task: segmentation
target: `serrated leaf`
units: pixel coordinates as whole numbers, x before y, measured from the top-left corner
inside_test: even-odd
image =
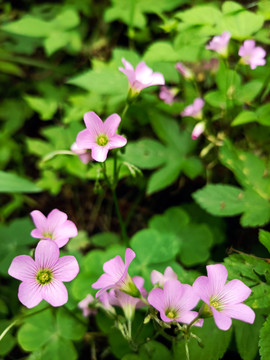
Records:
[[[261,357],[262,360],[268,360],[270,357],[270,344],[269,340],[270,334],[270,317],[269,315],[263,326],[261,329],[260,334],[259,346],[259,350]]]

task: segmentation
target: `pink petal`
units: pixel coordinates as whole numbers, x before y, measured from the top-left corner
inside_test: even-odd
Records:
[[[199,297],[196,293],[192,286],[186,284],[182,284],[182,293],[181,297],[178,301],[178,305],[180,309],[181,307],[181,311],[188,311],[194,308],[197,304],[200,298]]]
[[[92,149],[95,145],[96,147],[96,134],[92,133],[87,129],[85,129],[78,133],[76,140],[77,145],[79,149]]]
[[[221,264],[217,264],[213,265],[209,265],[207,267],[206,266],[209,280],[209,284],[210,290],[212,295],[218,294],[224,287],[228,274],[227,270],[225,266]]]
[[[111,275],[107,274],[102,274],[96,282],[92,284],[92,288],[97,289],[101,289],[103,293],[110,288],[112,288],[115,284],[116,283],[115,279],[113,279]],[[99,296],[101,296],[101,291],[99,291],[96,295],[96,297]]]
[[[139,81],[140,81],[145,84],[149,82],[149,80],[153,73],[153,70],[144,63],[146,62],[143,61],[138,64],[135,71],[136,75],[136,79]]]
[[[53,281],[47,285],[42,286],[42,295],[45,301],[46,301],[53,306],[56,307],[64,305],[68,300],[68,295],[67,290],[63,283],[57,279],[53,279]]]
[[[211,289],[209,285],[209,281],[208,277],[204,276],[200,276],[195,280],[193,284],[193,288],[195,292],[196,295],[200,297],[205,303],[209,305],[209,300],[210,298],[213,294]]]
[[[234,304],[236,305],[229,306],[225,308],[222,312],[224,314],[229,317],[243,321],[248,323],[253,324],[253,323],[255,319],[255,314],[253,310],[248,306],[244,304]]]
[[[237,279],[228,282],[225,286],[222,292],[222,302],[223,302],[230,305],[239,303],[247,299],[251,293],[251,289],[247,286],[241,281]]]
[[[36,274],[37,270],[37,267],[34,261],[30,256],[25,255],[21,255],[14,258],[8,270],[9,275],[19,280],[23,281],[33,279],[35,279]]]
[[[193,106],[193,112],[196,113],[200,112],[202,108],[204,105],[204,100],[200,98],[196,98],[194,101]]]
[[[148,301],[150,304],[152,306],[159,311],[163,311],[163,313],[165,308],[164,299],[164,290],[158,288],[154,288],[156,289],[151,290],[148,296]]]
[[[165,270],[164,275],[164,277],[167,279],[165,280],[172,279],[177,280],[177,275],[169,265]]]
[[[126,60],[123,58],[121,60],[125,67],[125,69],[134,71],[134,69],[132,65]]]
[[[165,83],[164,76],[160,73],[153,73],[151,81],[151,85],[165,85]]]
[[[30,214],[35,225],[41,232],[43,232],[47,225],[47,219],[40,211],[36,210],[35,210],[30,213]]]
[[[110,115],[105,121],[104,124],[104,131],[105,133],[109,138],[113,136],[116,132],[119,125],[121,121],[121,119],[119,115],[115,113],[115,114]]]
[[[53,271],[54,278],[61,281],[70,281],[74,279],[77,275],[79,271],[79,266],[77,261],[75,257],[73,256],[66,256],[59,258],[59,259],[54,268]]]
[[[45,269],[53,269],[54,266],[58,260],[59,256],[59,249],[57,245],[54,241],[46,240],[41,240],[38,244],[35,251],[35,261],[38,267],[38,268]]]
[[[192,134],[192,139],[195,140],[204,132],[205,127],[204,122],[200,122],[198,123],[197,123],[193,129]]]
[[[77,236],[78,232],[77,228],[73,222],[69,220],[66,220],[62,226],[58,227],[54,233],[54,239],[58,246],[61,247],[65,245],[68,241],[70,237],[71,238]]]
[[[181,302],[182,298],[181,299],[184,289],[183,285],[177,280],[169,280],[164,283],[164,294],[163,292],[164,300],[164,304],[165,308],[169,308],[174,307],[172,308],[178,307]]]
[[[153,285],[157,283],[161,286],[165,285],[164,284],[164,275],[158,271],[154,270],[151,273],[151,281]]]
[[[31,233],[31,236],[35,238],[42,239],[44,239],[44,237],[39,229],[33,229]]]
[[[192,321],[197,317],[198,313],[194,311],[188,311],[181,314],[180,312],[180,317],[175,320],[182,323],[188,324]],[[201,327],[203,324],[203,319],[201,319],[197,321],[193,326],[197,326]]]
[[[134,276],[132,279],[134,283],[139,290],[141,293],[141,291],[143,288],[144,283],[144,279],[140,276]]]
[[[39,304],[43,298],[41,293],[42,291],[42,286],[38,284],[36,280],[34,278],[32,281],[22,282],[19,287],[18,293],[18,297],[21,303],[27,307],[32,308]]]
[[[135,257],[136,256],[134,251],[132,249],[128,248],[127,248],[125,252],[125,269],[127,269],[132,261]]]
[[[133,87],[135,80],[135,74],[134,70],[128,70],[121,67],[119,67],[119,70],[127,76],[128,80],[129,83],[131,87]]]
[[[211,306],[211,307],[213,314],[214,320],[218,328],[222,330],[227,330],[231,327],[232,323],[232,322],[231,318],[222,312],[217,311],[216,309]]]
[[[103,268],[104,272],[110,275],[114,280],[116,282],[121,278],[125,270],[125,265],[122,259],[119,255],[118,255],[103,264]]]
[[[57,228],[63,224],[64,224],[67,219],[67,214],[57,209],[53,209],[48,215],[47,220],[47,231],[49,231],[49,233],[54,233],[54,232]]]
[[[80,160],[85,164],[89,163],[92,159],[91,155],[90,153],[87,153],[79,155]]]
[[[112,136],[109,141],[107,145],[109,149],[112,149],[122,147],[126,145],[127,141],[128,140],[124,137],[116,134],[117,135]]]
[[[103,122],[95,112],[91,111],[84,114],[84,121],[87,128],[92,135],[93,133],[93,136],[98,136],[99,134],[104,132],[104,126]]]
[[[243,45],[244,45],[245,50],[250,52],[251,51],[254,49],[256,44],[254,40],[245,40]]]
[[[109,149],[108,146],[100,146],[96,144],[92,149],[91,155],[94,160],[98,162],[104,162],[106,160]]]

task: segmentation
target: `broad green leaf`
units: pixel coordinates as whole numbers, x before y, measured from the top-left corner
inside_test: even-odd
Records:
[[[179,158],[179,162],[173,164],[173,160],[169,165],[166,165],[160,169],[159,169],[152,174],[148,182],[147,189],[147,194],[152,194],[165,188],[173,183],[178,178],[179,174],[182,169],[182,162]]]
[[[259,350],[261,357],[262,360],[268,360],[270,357],[270,344],[269,340],[270,334],[270,317],[269,315],[263,326],[261,329],[260,334],[259,346]]]
[[[52,23],[41,20],[30,15],[26,15],[28,16],[25,16],[19,20],[9,23],[5,25],[2,25],[2,29],[7,32],[14,34],[17,34],[37,38],[44,37],[48,36],[51,31],[52,31],[53,27]]]
[[[58,310],[57,315],[57,323],[60,334],[63,338],[74,340],[80,340],[83,336],[86,331],[86,327],[81,321],[76,318],[76,316],[70,313],[63,307],[62,307]]]
[[[142,169],[153,169],[164,164],[167,159],[165,146],[159,142],[153,139],[142,139],[135,142],[129,142],[126,147],[125,155],[124,156],[124,160],[129,162],[134,165],[139,167]]]
[[[77,12],[74,8],[66,8],[68,9],[63,9],[63,11],[56,16],[53,20],[52,23],[56,29],[68,30],[78,26],[80,23],[80,18]]]
[[[241,218],[241,225],[244,226],[254,226],[252,227],[261,226],[267,224],[270,218],[270,205],[268,200],[262,197],[256,192],[252,190],[246,190],[244,193],[244,197],[243,199],[245,203],[245,208],[243,216]]]
[[[190,9],[176,13],[176,17],[180,19],[184,22],[191,25],[203,25],[207,24],[211,25],[218,24],[222,17],[222,13],[215,7],[210,5],[197,5]]]
[[[104,14],[104,20],[107,22],[111,22],[117,20],[119,20],[123,22],[128,25],[134,25],[135,27],[142,28],[146,25],[146,18],[145,16],[136,5],[136,1],[132,0],[128,0],[124,2],[121,0],[113,0],[112,3],[112,7],[107,8]]]
[[[270,232],[266,231],[262,229],[260,229],[259,232],[259,241],[266,247],[270,254]]]
[[[204,209],[213,215],[220,216],[231,216],[236,215],[241,213],[245,210],[244,195],[243,190],[233,186],[228,185],[216,184],[210,184],[192,194],[193,197],[198,204]]]
[[[146,63],[151,62],[160,61],[175,62],[180,60],[179,58],[179,54],[175,51],[172,44],[168,42],[163,41],[159,41],[150,45],[145,54],[144,55],[144,59]]]
[[[171,259],[174,259],[179,250],[181,244],[179,240],[175,235],[171,234],[160,233],[156,230],[152,229],[145,229],[138,232],[132,237],[131,242],[131,246],[135,252],[138,259],[142,265],[153,264],[167,261]]]
[[[233,1],[225,1],[222,5],[222,12],[225,14],[236,12],[237,12],[244,9],[242,5]]]
[[[46,346],[43,351],[42,354],[41,360],[48,360],[46,359],[55,360],[60,360],[64,359],[75,360],[78,358],[77,352],[72,342],[69,340],[58,337],[55,337],[51,339],[51,340]]]
[[[232,121],[231,125],[234,126],[242,125],[248,123],[253,122],[257,120],[257,116],[255,112],[245,110],[247,111],[243,111],[237,115],[235,119]]]
[[[241,86],[237,91],[235,95],[235,98],[239,101],[245,103],[250,103],[260,92],[263,86],[263,81],[259,80],[253,80]]]
[[[231,107],[231,102],[226,100],[226,94],[225,94],[221,91],[217,90],[215,91],[211,91],[207,92],[204,98],[207,103],[214,107],[220,108],[223,109],[230,105]]]
[[[225,353],[230,343],[231,338],[232,334],[232,328],[227,331],[223,331],[218,329],[214,322],[213,318],[209,318],[204,320],[204,324],[202,328],[196,327],[192,327],[192,333],[196,334],[202,341],[204,347],[202,348],[199,346],[196,339],[193,338],[192,337],[188,343],[190,354],[190,359],[203,360],[220,360]],[[174,357],[176,359],[186,359],[184,341],[178,341],[175,346]]]
[[[253,34],[262,28],[264,21],[263,16],[249,11],[243,10],[243,11],[228,13],[224,15],[220,20],[217,25],[217,29],[218,33],[222,33],[224,31],[228,31],[231,33],[232,37],[236,39],[241,40],[248,38]]]
[[[190,224],[184,228],[180,233],[180,237],[183,241],[180,252],[179,257],[182,263],[186,266],[191,266],[202,263],[206,262],[210,255],[210,249],[213,243],[213,235],[207,225],[203,224]],[[196,251],[193,250],[196,249]]]
[[[257,313],[255,318],[255,322],[253,324],[249,324],[244,322],[234,320],[234,326],[236,342],[237,348],[240,355],[243,360],[254,360],[258,352],[259,333],[264,321],[264,317],[258,313]]]
[[[4,172],[5,171],[0,171],[0,193],[34,193],[39,192],[42,190],[40,188],[33,183],[12,173]]]
[[[102,232],[104,233],[99,233],[92,236],[91,236],[90,240],[94,245],[98,247],[102,247],[106,248],[110,245],[119,243],[120,242],[120,238],[118,234],[110,232]]]
[[[270,119],[269,121],[270,115],[270,104],[264,104],[257,109],[256,113],[258,117],[258,122],[263,125],[266,126],[270,126]]]
[[[188,215],[185,211],[180,208],[176,207],[172,207],[167,210],[166,210],[164,214],[160,215],[155,215],[150,219],[149,223],[149,227],[151,228],[167,234],[171,233],[175,234],[179,234],[182,230],[189,223],[190,219]]]
[[[69,40],[69,34],[61,31],[55,30],[50,33],[50,35],[45,39],[44,44],[45,50],[47,55],[49,56],[51,55],[59,49],[60,49],[66,46]]]
[[[42,120],[52,120],[52,118],[56,111],[58,107],[58,103],[55,99],[51,98],[49,98],[39,97],[26,95],[24,98],[28,104],[32,109],[40,114]]]
[[[147,342],[140,347],[139,354],[139,359],[144,360],[164,360],[164,359],[168,360],[172,360],[172,356],[170,352],[166,346],[159,342],[152,340],[148,342]],[[133,359],[127,357],[126,360],[131,360]]]

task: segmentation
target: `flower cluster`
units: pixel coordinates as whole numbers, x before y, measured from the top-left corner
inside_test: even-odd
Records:
[[[37,245],[35,252],[35,259],[27,255],[21,255],[14,258],[8,270],[9,275],[21,281],[18,292],[18,297],[21,303],[27,307],[32,308],[38,305],[43,299],[53,306],[57,307],[65,304],[68,300],[68,294],[63,282],[68,282],[74,279],[77,275],[79,271],[79,266],[77,261],[74,256],[64,256],[59,258],[60,253],[59,248],[63,246],[68,242],[70,238],[77,235],[77,229],[74,223],[67,219],[67,215],[57,209],[55,209],[49,213],[47,218],[38,210],[33,211],[31,215],[36,228],[30,233],[33,237],[41,239]]]
[[[144,279],[138,276],[131,278],[128,272],[129,266],[135,256],[134,251],[128,248],[125,254],[125,263],[119,255],[103,264],[104,274],[91,286],[95,289],[99,289],[95,297],[103,304],[104,309],[108,309],[112,313],[111,307],[118,306],[122,308],[127,320],[133,320],[135,309],[146,306],[156,310],[159,314],[161,321],[156,317],[157,322],[171,323],[173,324],[180,323],[198,326],[203,326],[204,319],[213,316],[217,327],[222,330],[228,330],[232,323],[232,319],[237,319],[249,323],[254,323],[255,315],[252,309],[242,302],[249,297],[251,290],[242,281],[235,279],[226,283],[228,274],[224,265],[219,264],[207,266],[207,270],[208,276],[201,276],[196,279],[193,285],[183,284],[177,279],[177,275],[170,266],[166,268],[164,274],[157,271],[153,270],[151,274],[151,281],[154,287],[148,294],[143,287]],[[201,299],[202,303],[199,311],[193,311]],[[86,302],[90,295],[79,304]],[[90,302],[93,303],[93,297]]]

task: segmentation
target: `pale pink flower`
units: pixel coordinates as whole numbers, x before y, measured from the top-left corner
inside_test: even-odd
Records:
[[[177,280],[169,280],[164,283],[164,289],[156,288],[151,291],[148,297],[148,302],[155,308],[160,312],[160,316],[163,322],[170,322],[175,321],[188,324],[192,321],[198,316],[197,312],[191,310],[198,304],[199,298],[194,292],[192,286],[186,284],[182,284]],[[201,319],[193,325],[202,326],[203,320]]]
[[[204,132],[205,128],[205,124],[204,122],[201,122],[197,123],[193,129],[192,134],[192,139],[195,140]]]
[[[178,62],[175,66],[178,71],[185,79],[190,80],[194,78],[194,76],[193,72],[182,63],[180,62]]]
[[[71,238],[77,236],[78,232],[76,227],[74,223],[67,219],[67,214],[57,209],[54,209],[48,214],[47,219],[40,211],[36,210],[32,211],[30,214],[34,223],[36,227],[31,233],[31,236],[35,238],[47,240],[53,240],[57,244],[59,248],[63,247],[69,240]]]
[[[97,310],[93,307],[91,307],[91,305],[94,301],[94,299],[92,295],[90,294],[88,294],[85,298],[78,303],[78,307],[82,310],[84,318],[85,317],[87,317],[91,315],[95,315],[97,312]]]
[[[249,64],[251,68],[251,69],[255,69],[258,66],[262,66],[266,64],[266,60],[264,58],[266,55],[266,51],[261,47],[256,47],[256,44],[254,40],[245,40],[243,44],[240,48],[238,54],[241,58],[241,61],[245,64]]]
[[[164,101],[164,102],[168,104],[172,104],[174,99],[174,95],[175,96],[171,90],[170,91],[169,87],[165,86],[161,86],[159,95],[160,99]]]
[[[134,296],[139,295],[139,291],[132,280],[128,273],[128,268],[131,262],[134,258],[135,254],[133,250],[127,247],[125,254],[125,264],[122,259],[119,255],[104,263],[103,268],[104,272],[96,282],[91,286],[95,289],[101,289],[97,292],[96,297],[99,297],[103,294],[110,289],[119,289],[124,292],[130,295]]]
[[[163,288],[165,282],[169,280],[177,280],[177,275],[169,265],[165,270],[164,275],[161,272],[154,270],[151,272],[151,281],[153,285],[157,285],[162,288]]]
[[[76,141],[78,149],[91,149],[91,155],[93,159],[99,162],[103,162],[106,160],[108,152],[111,149],[122,147],[126,145],[127,139],[120,135],[116,134],[117,129],[121,121],[120,115],[116,114],[112,114],[103,122],[95,112],[91,111],[84,114],[84,121],[87,128],[78,133]]]
[[[131,64],[122,57],[122,62],[125,68],[119,66],[119,70],[127,76],[129,82],[129,86],[135,94],[140,92],[143,89],[153,85],[164,85],[165,83],[164,77],[161,73],[155,72],[144,63],[146,62],[140,62],[137,66],[135,70]]]
[[[74,142],[71,147],[71,150],[73,153],[78,155],[80,160],[85,164],[89,163],[92,159],[91,155],[88,151],[87,149],[79,149],[76,142]]]
[[[145,306],[145,304],[140,298],[131,296],[125,293],[118,289],[112,289],[109,293],[110,300],[110,304],[116,306],[120,307],[122,308],[125,315],[126,319],[131,320],[134,318],[135,310],[144,306]],[[133,281],[140,293],[144,298],[147,296],[147,292],[143,287],[144,283],[144,279],[140,276],[136,276],[132,278]]]
[[[200,98],[196,98],[193,103],[185,108],[183,112],[181,112],[181,116],[188,116],[193,117],[199,119],[202,117],[202,109],[204,105],[204,100]]]
[[[20,302],[28,308],[32,308],[38,305],[43,299],[53,306],[56,307],[63,305],[68,301],[68,294],[63,282],[68,282],[74,279],[77,275],[79,271],[79,266],[77,261],[74,256],[64,256],[59,259],[59,249],[56,243],[52,241],[41,240],[38,244],[35,251],[35,261],[31,257],[27,255],[16,256],[13,260],[8,271],[9,275],[23,282],[19,285],[18,297]]]
[[[221,34],[222,35],[216,36],[214,36],[214,37],[206,47],[206,49],[212,50],[215,51],[221,55],[225,57],[227,57],[228,53],[228,44],[231,37],[231,34],[228,32],[226,31]]]
[[[193,285],[193,288],[197,296],[199,296],[204,303],[208,305],[213,314],[214,320],[218,328],[222,330],[228,330],[231,326],[232,322],[232,318],[253,324],[255,317],[255,313],[250,307],[242,303],[242,302],[248,298],[252,290],[241,281],[236,279],[226,283],[228,273],[226,267],[220,264],[214,265],[207,265],[207,271],[208,277],[202,276],[196,279]]]

